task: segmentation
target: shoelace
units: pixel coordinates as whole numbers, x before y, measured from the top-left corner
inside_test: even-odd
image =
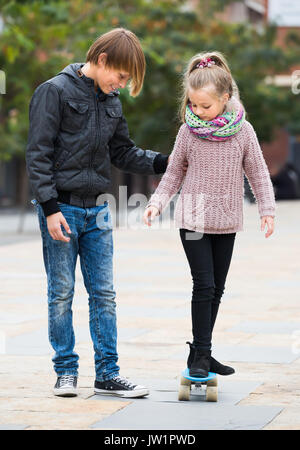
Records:
[[[126,378],[119,375],[114,378],[115,381],[118,382],[126,387],[131,388],[135,387],[136,386],[127,379]]]
[[[71,375],[70,375],[64,375],[60,377],[60,386],[64,384],[71,385],[72,387],[74,382],[75,376]]]

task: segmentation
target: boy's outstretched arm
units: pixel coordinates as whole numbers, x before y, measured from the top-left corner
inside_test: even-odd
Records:
[[[159,174],[165,172],[168,164],[168,156],[151,150],[143,150],[135,145],[135,143],[130,139],[127,122],[123,114],[112,138],[109,143],[109,150],[112,164],[119,169],[129,173],[134,173],[138,174],[151,175]]]

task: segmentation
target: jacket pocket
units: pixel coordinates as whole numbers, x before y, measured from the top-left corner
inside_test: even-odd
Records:
[[[121,108],[117,107],[107,106],[105,107],[106,113],[109,117],[109,118],[114,119],[119,119],[122,115],[122,113]]]
[[[119,121],[122,116],[122,110],[120,107],[116,106],[106,106],[105,104],[104,126],[102,129],[102,131],[106,137],[107,141],[109,141],[115,132],[116,129],[119,123]]]
[[[76,101],[77,100],[67,100],[64,105],[63,116],[61,124],[61,129],[70,133],[77,133],[81,131],[86,126],[88,117],[89,104]]]

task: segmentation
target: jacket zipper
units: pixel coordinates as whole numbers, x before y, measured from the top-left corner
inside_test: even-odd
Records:
[[[99,144],[100,144],[100,136],[101,136],[100,132],[99,113],[99,101],[95,95],[96,114],[96,142],[93,150],[92,150],[90,162],[90,166],[92,169],[92,165],[94,158],[96,152],[97,152]]]
[[[95,93],[93,93],[94,97],[94,101],[96,118],[95,137],[95,143],[94,147],[91,152],[90,156],[89,165],[90,172],[92,171],[92,166],[94,158],[94,156],[97,150],[97,145],[98,147],[100,139],[99,128],[99,117],[98,102],[97,97]],[[88,175],[88,189],[86,193],[86,195],[88,195],[92,188],[92,177],[90,173],[89,172]]]

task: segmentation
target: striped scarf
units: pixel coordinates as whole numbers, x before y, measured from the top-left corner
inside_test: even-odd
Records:
[[[189,104],[186,106],[185,121],[191,132],[201,138],[214,141],[223,141],[228,139],[240,130],[245,120],[245,111],[241,103],[236,98],[232,97],[227,106],[227,111],[210,121],[201,120],[198,116],[194,114]]]

